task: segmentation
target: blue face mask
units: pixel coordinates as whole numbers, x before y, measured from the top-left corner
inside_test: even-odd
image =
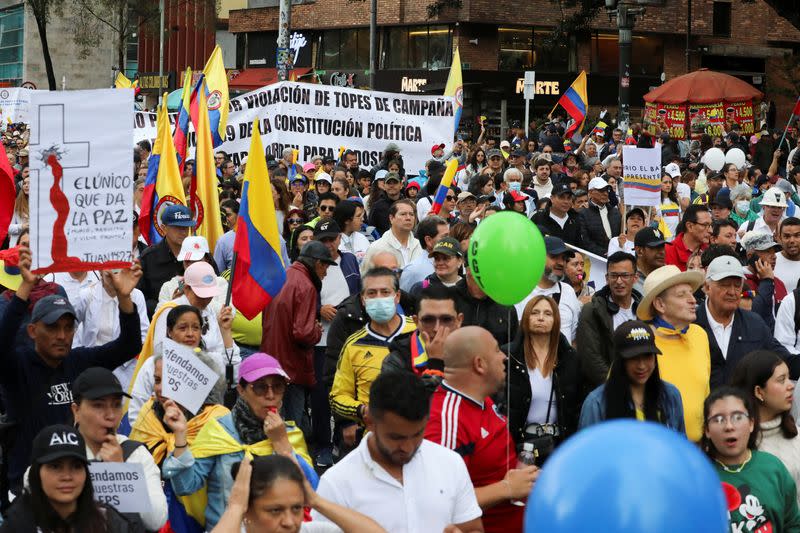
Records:
[[[396,306],[395,299],[392,295],[388,297],[367,299],[365,303],[366,312],[372,320],[378,323],[387,323],[393,318],[396,313]]]
[[[509,189],[512,191],[520,192],[521,190],[521,182],[509,182]]]
[[[737,213],[741,216],[742,216],[746,215],[749,209],[750,202],[741,200],[736,202],[735,209]]]

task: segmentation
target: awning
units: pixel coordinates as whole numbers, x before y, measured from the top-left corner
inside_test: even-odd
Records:
[[[254,90],[264,86],[272,84],[278,81],[278,73],[276,68],[248,68],[240,72],[237,76],[230,80],[228,84],[231,89],[244,90]],[[310,72],[312,68],[296,68],[290,72],[289,79],[292,75],[298,78]]]

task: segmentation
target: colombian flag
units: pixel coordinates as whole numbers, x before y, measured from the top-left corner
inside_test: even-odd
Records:
[[[157,123],[157,136],[152,153],[148,161],[148,173],[145,183],[139,220],[139,226],[142,235],[149,245],[153,245],[161,241],[163,237],[158,231],[159,215],[162,209],[170,204],[176,204],[186,205],[185,197],[171,133],[165,94],[158,112]]]
[[[223,64],[221,48],[217,45],[205,65],[203,73],[206,79],[205,94],[208,104],[208,115],[214,148],[222,144],[225,138],[229,106],[228,78]]]
[[[192,78],[192,72],[191,68],[187,68],[184,79],[181,98],[182,102],[176,123],[176,127],[173,136],[173,140],[178,156],[180,172],[182,176],[187,153],[187,141],[190,118],[190,109],[193,90],[191,82]]]
[[[218,182],[214,158],[214,146],[212,142],[212,133],[210,129],[210,113],[207,107],[206,93],[204,77],[201,76],[198,94],[198,120],[196,124],[197,143],[195,157],[195,174],[192,179],[192,196],[191,200],[196,221],[195,233],[206,238],[210,250],[214,250],[218,240],[223,234],[217,187]]]
[[[260,137],[258,119],[255,119],[242,191],[241,205],[238,216],[234,249],[236,259],[232,284],[232,300],[235,307],[249,320],[257,316],[278,293],[284,285],[286,277],[285,268],[281,255],[281,247],[276,216],[264,150]]]
[[[435,195],[433,203],[431,208],[429,214],[433,214],[438,215],[448,192],[449,191],[458,168],[458,162],[454,157],[448,161],[444,175]]]
[[[123,88],[121,89],[129,88],[133,88],[135,92],[133,94],[138,95],[140,91],[139,80],[132,81],[128,78],[120,71],[117,75],[115,79],[115,88]]]
[[[456,47],[444,92],[444,96],[453,96],[455,99],[455,110],[454,130],[457,132],[463,108],[463,89],[461,65],[460,56],[458,47]]]
[[[565,138],[570,139],[576,130],[582,130],[588,107],[587,84],[586,71],[582,71],[573,83],[558,100],[557,105],[561,105],[567,112],[574,121],[565,133]]]

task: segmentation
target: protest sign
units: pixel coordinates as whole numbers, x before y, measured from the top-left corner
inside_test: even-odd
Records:
[[[162,396],[170,398],[194,414],[198,413],[209,393],[220,377],[216,371],[205,364],[194,354],[192,349],[168,339],[163,340]]]
[[[130,265],[132,254],[133,179],[131,166],[133,90],[103,89],[80,91],[36,91],[31,94],[30,177],[30,236],[34,273],[124,268]]]
[[[623,182],[625,202],[626,206],[656,206],[660,204],[661,177],[662,172],[661,165],[661,147],[649,148],[640,148],[632,146],[626,146],[624,150],[623,171]]]
[[[138,463],[98,462],[90,462],[88,466],[90,478],[94,491],[95,499],[113,507],[118,511],[124,513],[139,513],[151,511],[148,506],[149,500],[142,464]]]
[[[430,157],[431,147],[436,144],[452,142],[454,134],[454,99],[450,97],[379,92],[332,86],[289,82],[280,82],[231,99],[230,103],[226,137],[218,150],[227,152],[237,166],[248,153],[254,120],[258,117],[266,154],[280,160],[282,149],[290,148],[299,150],[298,163],[309,162],[314,155],[328,156],[338,159],[340,147],[356,150],[361,168],[370,168],[378,163],[386,146],[392,141],[400,146],[406,172],[416,174]],[[135,112],[135,141],[146,139],[153,141],[156,136],[156,113]],[[193,129],[189,135],[190,153],[196,144]],[[174,124],[174,115],[169,118]]]
[[[0,88],[0,122],[11,123],[30,123],[29,117],[31,101],[31,96],[34,92],[32,89],[18,87],[16,88]]]
[[[584,272],[586,284],[591,287],[597,292],[606,285],[607,259],[565,242],[565,244],[568,248],[582,254],[584,261]]]

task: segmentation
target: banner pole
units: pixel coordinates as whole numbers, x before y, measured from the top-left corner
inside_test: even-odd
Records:
[[[782,136],[778,145],[778,149],[781,149],[787,133],[789,125],[790,125],[792,120],[795,116],[794,112],[800,105],[800,97],[798,97],[796,104],[793,109],[788,120]]]
[[[230,305],[232,297],[232,288],[234,280],[235,275],[238,252],[234,251],[233,256],[228,283],[227,294],[226,293],[225,305],[226,307]]]

